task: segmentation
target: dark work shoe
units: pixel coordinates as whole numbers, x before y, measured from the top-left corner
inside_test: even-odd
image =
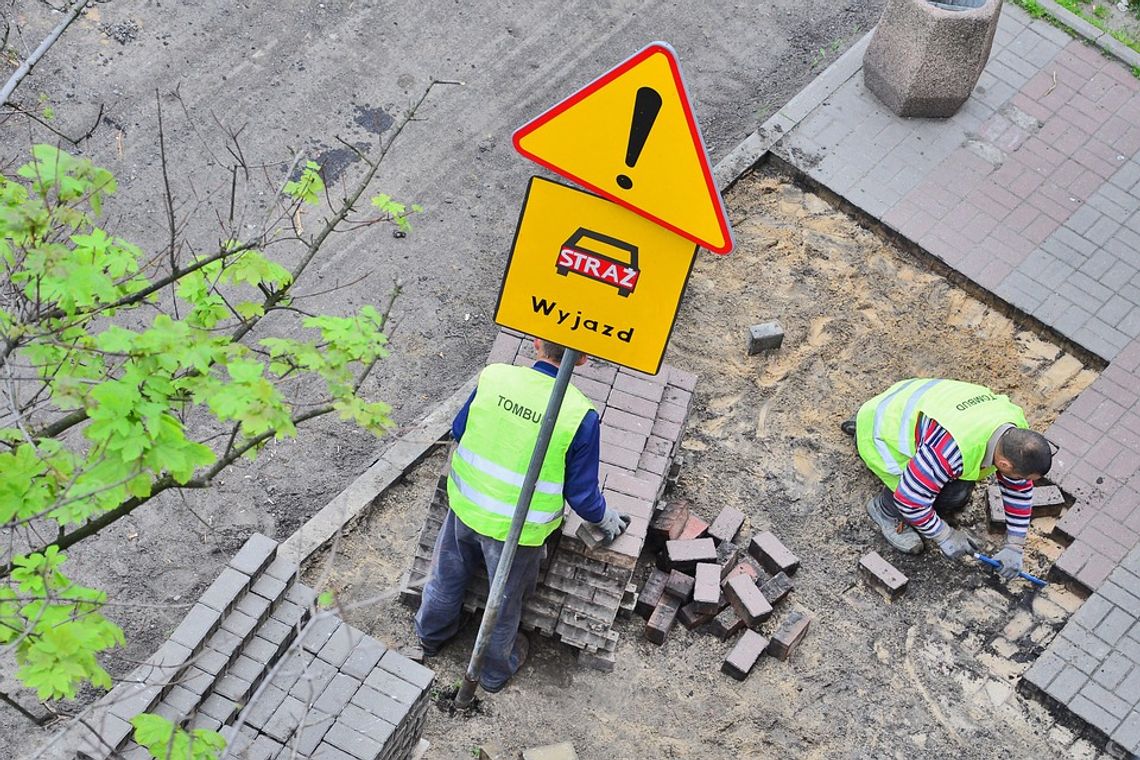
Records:
[[[846,435],[854,437],[856,433],[856,423],[854,419],[849,419],[840,423],[840,430]]]
[[[873,497],[867,502],[866,509],[867,513],[880,529],[884,537],[891,546],[902,552],[910,554],[921,554],[924,548],[923,540],[915,530],[903,521],[886,514],[880,505],[877,497]]]
[[[516,639],[515,646],[518,656],[518,663],[515,672],[517,673],[523,666],[528,658],[530,642],[528,636],[521,631]],[[511,678],[509,677],[500,683],[493,685],[489,684],[485,681],[481,680],[480,685],[485,692],[493,694],[498,693],[510,682]]]
[[[420,648],[422,651],[424,657],[429,658],[437,657],[442,647],[432,646],[422,639],[418,639]]]

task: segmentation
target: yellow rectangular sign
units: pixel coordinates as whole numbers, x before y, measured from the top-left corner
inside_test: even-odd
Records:
[[[657,374],[696,252],[695,244],[612,202],[586,192],[533,176],[527,191],[494,317],[497,323],[639,371]]]

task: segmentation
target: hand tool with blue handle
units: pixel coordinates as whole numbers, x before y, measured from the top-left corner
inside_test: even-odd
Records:
[[[1028,581],[1039,588],[1045,587],[1047,583],[1046,581],[1033,575],[1023,572],[1019,572],[1018,576]],[[978,553],[974,553],[974,558],[983,563],[996,569],[1001,567],[1001,563],[991,557]]]

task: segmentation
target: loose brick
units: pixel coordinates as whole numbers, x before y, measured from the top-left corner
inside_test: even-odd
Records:
[[[687,629],[691,630],[699,626],[710,622],[715,618],[718,611],[715,606],[711,612],[707,608],[695,602],[690,602],[680,608],[676,619]]]
[[[896,568],[874,551],[861,558],[859,565],[860,573],[869,585],[890,601],[897,599],[905,590],[909,580]]]
[[[996,532],[1004,531],[1006,528],[1006,516],[999,486],[991,485],[987,487],[986,495],[987,497],[987,510],[986,514],[988,531]]]
[[[587,548],[593,550],[605,544],[606,540],[605,534],[600,527],[594,524],[583,521],[579,523],[574,535],[585,544]]]
[[[749,327],[748,354],[753,355],[765,350],[777,349],[781,347],[784,336],[784,330],[777,320],[764,323]]]
[[[761,533],[754,535],[749,545],[749,552],[761,565],[765,570],[772,574],[783,572],[790,576],[794,575],[801,561],[778,540],[769,530]]]
[[[685,526],[678,540],[694,540],[706,534],[709,524],[698,516],[690,514]]]
[[[710,629],[713,635],[722,640],[726,640],[730,638],[746,628],[745,624],[736,613],[731,605],[721,611],[710,623]]]
[[[690,504],[688,500],[680,499],[666,503],[665,507],[655,514],[650,522],[648,536],[654,540],[657,545],[663,545],[665,541],[679,539],[686,527],[690,514]]]
[[[743,575],[737,575],[728,580],[724,589],[725,596],[743,621],[750,627],[754,627],[771,616],[773,610],[771,606],[752,580]]]
[[[653,567],[641,590],[635,608],[635,612],[644,619],[648,620],[664,592],[666,583],[670,574]]]
[[[711,538],[701,538],[699,539],[666,541],[664,553],[658,553],[658,566],[664,569],[676,569],[685,572],[694,572],[697,562],[715,562],[717,557],[715,545]]]
[[[658,604],[655,608],[646,625],[645,636],[649,641],[658,645],[662,645],[674,623],[680,608],[680,604],[676,598],[667,594],[663,594]]]
[[[735,540],[745,520],[744,512],[730,506],[722,509],[706,532],[718,545],[722,542]]]
[[[743,575],[754,582],[765,582],[767,580],[761,581],[757,568],[750,562],[740,561],[723,577],[721,585],[723,587],[734,577]]]
[[[691,598],[696,580],[692,576],[676,570],[670,572],[665,584],[665,593],[674,596],[683,604],[687,602]]]
[[[760,591],[773,607],[783,601],[794,588],[792,581],[785,573],[780,572],[760,585]]]
[[[693,602],[702,613],[714,615],[720,610],[721,597],[720,576],[720,567],[712,563],[697,563],[695,581],[693,592]]]
[[[784,619],[772,636],[768,648],[768,652],[782,661],[788,659],[800,643],[806,634],[811,621],[811,615],[801,610],[793,610]]]
[[[717,546],[717,563],[720,568],[720,574],[722,579],[730,572],[737,562],[740,554],[740,547],[736,544],[730,541],[722,541]]]
[[[1056,486],[1035,486],[1032,503],[1032,517],[1059,516],[1066,502],[1060,489]]]
[[[769,639],[751,630],[746,630],[740,639],[725,659],[722,665],[722,671],[738,681],[743,681],[749,674],[760,657],[769,645]]]

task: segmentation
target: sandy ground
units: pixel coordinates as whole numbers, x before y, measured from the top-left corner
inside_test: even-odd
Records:
[[[569,647],[541,638],[515,684],[482,702],[482,712],[467,719],[432,710],[425,733],[432,758],[461,758],[485,742],[498,742],[508,751],[569,739],[583,758],[884,758],[942,757],[985,758],[1063,757],[1092,750],[1036,703],[1015,692],[1016,680],[1080,600],[1056,585],[1036,594],[1020,583],[1007,587],[973,564],[946,561],[934,548],[918,558],[892,554],[862,509],[875,484],[836,425],[868,397],[902,376],[952,376],[1009,393],[1041,430],[1096,376],[1093,370],[922,267],[815,196],[766,171],[744,179],[728,196],[739,248],[730,257],[699,257],[666,360],[701,375],[683,447],[686,461],[676,495],[688,498],[707,520],[728,504],[748,514],[746,532],[770,528],[803,559],[792,600],[815,614],[809,636],[788,663],[766,660],[741,684],[718,672],[729,646],[701,633],[675,628],[662,648],[642,639],[643,621],[637,616],[619,619],[618,665],[611,675],[579,668]],[[388,492],[333,554],[313,559],[309,579],[327,578],[345,605],[365,600],[394,586],[407,564],[444,455],[439,451]],[[414,641],[409,610],[389,600],[348,610],[350,621],[397,647]],[[911,578],[906,595],[891,605],[857,582],[857,559],[874,548]],[[778,317],[788,332],[781,350],[752,358],[744,352],[748,325]],[[442,687],[458,682],[474,639],[471,629],[431,664]],[[1045,572],[1060,548],[1046,537],[1053,522],[1035,519],[1027,553],[1027,570]],[[962,517],[962,524],[986,535],[980,493]],[[643,580],[650,564],[645,556],[635,577]]]

